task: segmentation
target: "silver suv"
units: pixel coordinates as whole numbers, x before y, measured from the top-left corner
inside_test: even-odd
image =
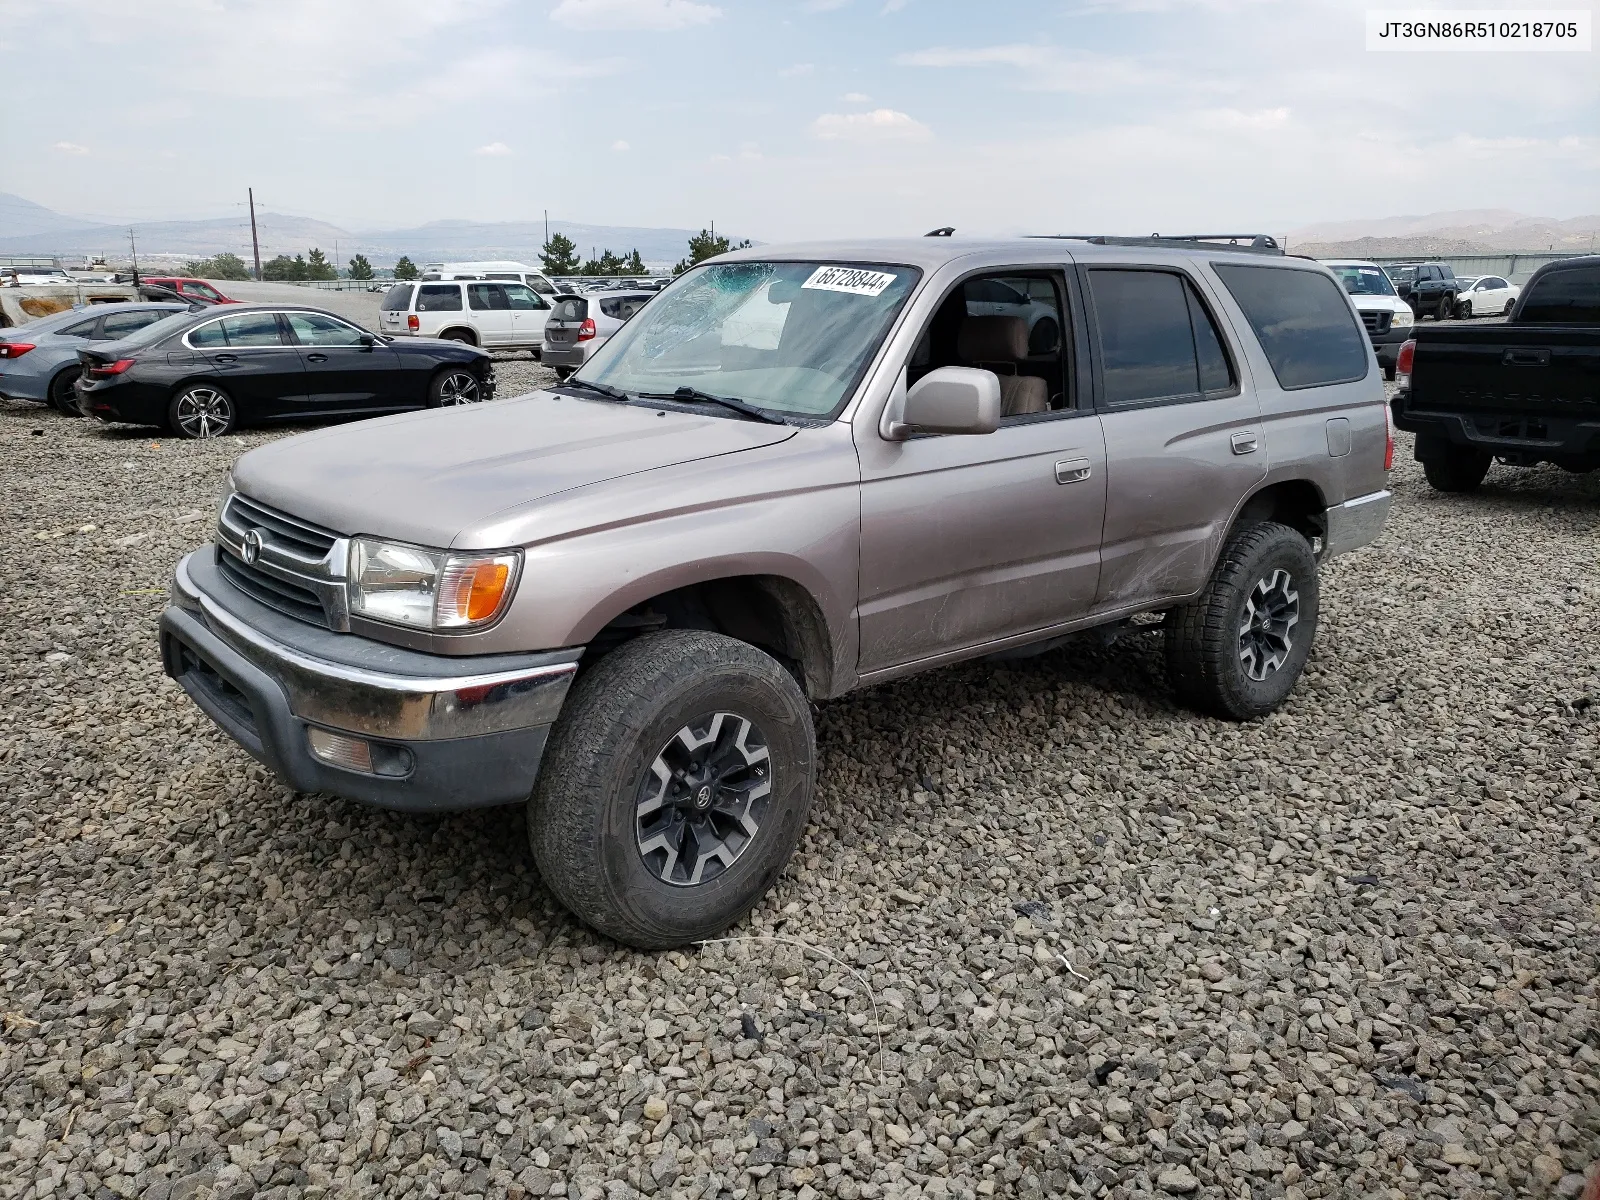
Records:
[[[214,541],[181,562],[160,634],[166,668],[218,725],[295,787],[413,811],[526,802],[531,850],[548,885],[585,922],[636,947],[672,946],[712,935],[749,910],[783,869],[807,822],[817,760],[810,705],[852,689],[962,660],[1047,650],[1086,630],[1115,631],[1140,614],[1163,614],[1169,677],[1183,703],[1220,719],[1257,719],[1285,702],[1310,652],[1318,623],[1319,562],[1372,541],[1386,518],[1391,447],[1381,375],[1360,320],[1329,270],[1256,239],[1256,248],[1191,239],[1050,239],[979,243],[936,238],[750,249],[689,270],[622,328],[566,383],[494,405],[384,419],[277,441],[239,459]],[[996,306],[997,285],[1027,302]]]

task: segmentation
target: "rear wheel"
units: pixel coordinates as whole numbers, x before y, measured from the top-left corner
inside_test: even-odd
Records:
[[[476,375],[466,368],[447,368],[438,373],[430,383],[429,394],[430,407],[448,407],[480,403],[483,398],[482,386]]]
[[[774,659],[744,642],[709,632],[677,630],[643,636],[609,653],[575,684],[550,739],[528,810],[529,843],[543,879],[563,904],[588,925],[619,941],[640,948],[667,948],[714,936],[744,915],[777,880],[805,828],[814,786],[815,740],[808,703],[793,677]]]
[[[1415,456],[1422,464],[1427,482],[1437,491],[1448,493],[1471,493],[1481,485],[1492,462],[1490,454],[1455,445],[1440,439],[1418,439]]]
[[[64,415],[72,417],[79,417],[83,415],[78,405],[77,397],[73,386],[80,373],[79,367],[58,372],[51,382],[49,392],[49,403]]]
[[[1454,296],[1446,295],[1440,298],[1435,310],[1435,320],[1442,321],[1449,319],[1454,307]]]
[[[1234,529],[1206,588],[1195,600],[1167,614],[1165,644],[1168,675],[1181,701],[1200,711],[1235,721],[1263,717],[1282,705],[1297,680],[1310,653],[1318,621],[1319,585],[1316,560],[1306,539],[1296,530],[1274,522],[1250,522]]]
[[[1509,299],[1505,304],[1501,315],[1509,315],[1512,311],[1515,302]]]
[[[171,401],[168,411],[168,425],[178,436],[191,439],[203,439],[223,436],[233,431],[237,422],[237,412],[233,401],[227,393],[212,384],[196,384],[181,390]]]
[[[469,331],[458,329],[446,330],[438,336],[443,340],[448,340],[476,346],[476,339]]]

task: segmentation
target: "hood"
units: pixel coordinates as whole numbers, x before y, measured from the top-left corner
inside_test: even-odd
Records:
[[[548,393],[538,392],[514,399],[356,422],[278,441],[245,454],[232,468],[237,490],[283,511],[347,535],[366,534],[449,548],[462,532],[501,511],[573,489],[650,470],[771,445],[795,436],[795,428]]]
[[[1410,311],[1409,305],[1397,296],[1377,295],[1351,295],[1350,298],[1358,312],[1387,312]]]

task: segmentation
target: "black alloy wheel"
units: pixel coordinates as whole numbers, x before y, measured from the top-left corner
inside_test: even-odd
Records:
[[[691,887],[709,882],[731,867],[757,836],[771,791],[770,756],[764,736],[754,722],[736,713],[716,712],[692,721],[678,730],[655,757],[639,783],[635,824],[638,850],[650,872],[672,886]]]
[[[71,417],[81,417],[83,414],[78,404],[74,384],[80,373],[80,368],[72,368],[60,372],[52,379],[49,391],[49,398],[51,405],[64,415]]]
[[[1456,314],[1458,319],[1470,319],[1473,315],[1472,306],[1471,301],[1463,301],[1459,303]]]
[[[466,368],[452,368],[438,373],[430,387],[430,397],[435,407],[449,407],[480,403],[483,399],[483,389],[476,375]]]
[[[1261,682],[1284,665],[1293,649],[1295,627],[1299,621],[1299,596],[1288,570],[1278,568],[1257,581],[1247,598],[1239,632],[1239,656],[1246,675],[1254,681]]]
[[[236,412],[233,401],[227,393],[211,384],[196,384],[183,389],[171,402],[168,412],[170,428],[179,436],[190,439],[205,439],[223,436],[231,432],[236,424]]]

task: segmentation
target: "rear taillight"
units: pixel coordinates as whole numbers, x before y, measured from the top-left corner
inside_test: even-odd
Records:
[[[1409,339],[1403,343],[1397,355],[1396,366],[1396,373],[1409,376],[1412,370],[1416,345],[1415,339]]]
[[[414,314],[409,314],[407,318],[408,329],[412,331],[418,331],[420,328],[420,320],[418,315]]]
[[[134,365],[135,360],[128,358],[118,360],[113,363],[90,367],[88,372],[90,376],[100,378],[118,375],[126,371]]]
[[[0,342],[0,359],[13,359],[18,358],[35,348],[35,344],[16,342]]]
[[[593,339],[597,336],[597,330],[596,325],[592,318],[585,318],[579,327],[577,334],[576,340],[581,341]]]

